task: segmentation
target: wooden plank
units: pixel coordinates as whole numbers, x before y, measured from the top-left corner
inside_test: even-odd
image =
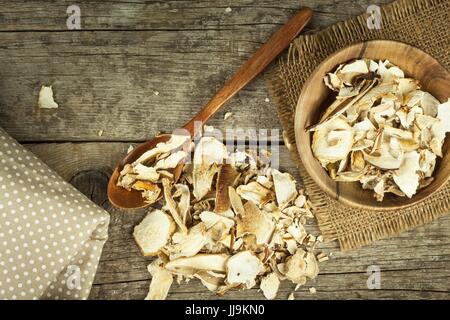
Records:
[[[66,9],[73,1],[7,1],[0,10],[0,68],[2,75],[0,102],[0,126],[21,142],[41,141],[142,141],[160,131],[170,131],[186,122],[207,102],[237,68],[283,23],[303,5],[310,6],[316,11],[310,30],[321,28],[365,11],[371,0],[359,1],[357,5],[352,1],[309,0],[301,2],[290,0],[281,2],[254,1],[185,1],[151,2],[133,1],[106,3],[102,1],[77,1],[82,10],[83,28],[82,32],[51,32],[65,30]],[[272,101],[265,102],[269,94],[260,77],[231,101],[210,123],[217,127],[263,128],[268,129],[280,127]],[[55,98],[61,107],[56,110],[38,110],[37,105],[38,90],[42,84],[54,85]],[[234,121],[223,122],[223,115],[231,110],[235,113]],[[232,7],[231,13],[224,13],[228,6]],[[103,136],[97,135],[102,130]]]
[[[448,266],[450,262],[450,217],[446,216],[434,222],[393,238],[379,241],[370,246],[350,252],[338,252],[338,245],[334,242],[324,244],[318,249],[328,254],[333,253],[330,260],[323,263],[318,278],[301,288],[296,295],[297,299],[441,299],[450,299],[450,270]],[[124,143],[40,143],[26,146],[62,176],[109,211],[111,215],[109,238],[105,246],[91,294],[91,299],[142,299],[146,295],[150,280],[146,267],[151,260],[140,255],[131,235],[134,225],[138,223],[145,214],[145,210],[127,213],[114,209],[106,200],[106,188],[107,178],[116,162],[126,151],[128,144]],[[173,284],[169,299],[217,299],[215,295],[209,292],[197,281],[192,281],[187,284]],[[368,290],[366,283],[368,277],[366,271],[369,265],[378,265],[381,270],[381,290]],[[283,146],[280,150],[281,170],[289,172],[299,179],[295,165],[290,158],[287,149]],[[264,297],[255,289],[247,291],[232,291],[222,299],[259,299]],[[282,285],[278,298],[285,299],[293,290],[294,286],[286,282]],[[311,221],[307,228],[317,234],[315,222]],[[310,295],[308,288],[314,286],[317,290],[317,295]]]
[[[433,281],[433,283],[443,283],[448,282],[448,274],[444,275],[436,273],[424,277],[427,272],[400,270],[389,272],[382,272],[382,289],[369,290],[366,286],[367,275],[363,273],[343,273],[335,275],[320,274],[314,283],[310,283],[298,289],[294,296],[296,300],[318,300],[323,299],[327,300],[360,299],[448,299],[450,295],[448,289],[442,290],[430,287],[430,283],[425,281]],[[263,295],[256,288],[243,291],[232,291],[220,298],[205,289],[197,280],[184,284],[173,284],[167,299],[204,300],[222,299],[243,300],[264,299]],[[124,283],[102,284],[103,285],[94,284],[91,292],[90,299],[143,299],[148,289],[149,281],[143,280]],[[276,298],[285,301],[294,290],[294,285],[283,282]],[[312,295],[309,291],[309,287],[314,287],[318,293]],[[390,283],[384,289],[383,283]],[[407,286],[413,282],[415,286]]]
[[[0,125],[19,141],[141,141],[153,136],[159,131],[170,131],[188,121],[214,94],[231,74],[259,46],[249,39],[262,39],[271,34],[257,35],[260,31],[246,27],[249,32],[238,35],[225,31],[135,32],[132,37],[127,33],[113,32],[53,33],[0,33],[0,68],[2,72],[0,103]],[[230,127],[269,129],[280,127],[273,104],[265,101],[269,94],[262,79],[258,79],[237,95],[210,123],[222,129]],[[57,109],[37,109],[38,92],[41,84],[53,85],[55,99],[61,106]],[[222,121],[224,113],[232,110],[235,116],[226,122]],[[99,130],[103,130],[103,136],[98,136]],[[21,42],[16,42],[20,34]]]
[[[362,13],[370,4],[385,4],[392,0],[361,0],[357,2],[350,0],[333,1],[327,0],[291,0],[275,1],[271,0],[181,1],[149,1],[133,0],[124,2],[120,1],[82,1],[60,0],[56,2],[49,0],[34,1],[24,0],[8,0],[2,2],[2,8],[0,18],[0,30],[4,31],[15,30],[45,30],[50,31],[67,30],[66,24],[67,16],[66,11],[69,6],[75,4],[81,8],[82,29],[87,30],[179,30],[183,29],[196,30],[203,30],[223,28],[233,29],[245,25],[255,26],[264,24],[279,25],[303,6],[311,7],[315,12],[315,17],[311,23],[309,30],[320,29],[337,22]],[[226,11],[227,7],[231,7],[231,12]]]

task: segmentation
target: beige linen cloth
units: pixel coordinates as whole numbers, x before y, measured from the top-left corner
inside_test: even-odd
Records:
[[[89,294],[103,246],[107,238],[109,214],[92,202],[72,186],[61,178],[57,174],[0,128],[0,299],[86,299]]]

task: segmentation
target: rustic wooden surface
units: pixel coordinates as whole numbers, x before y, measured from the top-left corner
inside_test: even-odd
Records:
[[[106,198],[106,184],[114,164],[125,152],[131,142],[139,142],[159,131],[168,131],[184,123],[204,104],[242,62],[302,5],[310,6],[316,13],[307,30],[312,32],[364,12],[369,4],[382,4],[390,1],[361,0],[355,1],[314,0],[158,1],[76,1],[81,9],[82,31],[68,31],[66,27],[66,9],[73,1],[15,1],[2,1],[0,12],[0,126],[21,142],[80,190],[111,213],[109,239],[106,243],[91,294],[91,299],[143,299],[147,293],[150,277],[146,269],[149,260],[140,256],[131,236],[132,229],[145,213],[144,209],[128,214],[111,207]],[[450,299],[450,215],[430,224],[352,252],[339,252],[337,243],[322,244],[321,250],[334,255],[323,264],[318,278],[298,290],[295,299],[370,299],[375,298]],[[229,127],[279,129],[279,122],[261,76],[237,96],[210,123],[222,129]],[[196,280],[187,284],[173,285],[168,299],[217,299]],[[38,110],[37,94],[41,84],[52,84],[60,108],[53,110]],[[381,290],[368,290],[366,270],[371,264],[381,267]],[[222,298],[257,299],[264,297],[255,289],[245,291],[232,291]],[[298,176],[286,148],[281,146],[281,168]],[[278,297],[285,300],[294,286],[284,283]],[[232,119],[223,122],[224,112],[234,112]],[[309,293],[309,286],[318,290],[314,296]],[[318,232],[312,222],[309,229]],[[224,11],[231,6],[232,12]]]

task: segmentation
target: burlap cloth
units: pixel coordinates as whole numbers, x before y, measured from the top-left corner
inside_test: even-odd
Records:
[[[386,39],[401,41],[415,46],[427,52],[441,62],[446,69],[450,69],[450,0],[400,0],[382,7],[382,22],[381,29],[368,29],[367,24],[368,13],[354,19],[339,23],[313,35],[303,35],[294,40],[288,52],[268,74],[268,84],[276,105],[283,128],[287,134],[288,143],[293,146],[291,153],[298,166],[305,187],[316,210],[319,227],[326,241],[338,240],[342,250],[354,249],[386,237],[391,236],[431,221],[450,212],[450,184],[448,184],[433,196],[417,205],[401,211],[377,212],[351,208],[343,205],[328,196],[319,188],[308,174],[302,164],[295,147],[294,120],[295,110],[302,86],[314,69],[328,56],[339,49],[351,44],[367,40]]]

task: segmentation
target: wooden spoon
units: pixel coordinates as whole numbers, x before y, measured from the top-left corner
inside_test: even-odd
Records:
[[[312,10],[308,8],[304,8],[288,21],[285,25],[275,32],[267,42],[261,46],[255,54],[241,66],[235,74],[222,88],[183,128],[193,137],[196,135],[198,130],[232,97],[266,68],[290,43],[300,32],[309,21],[313,14]],[[158,143],[169,141],[171,134],[162,134],[146,142],[139,145],[122,160],[118,164],[111,177],[108,184],[108,197],[110,202],[118,208],[127,209],[141,208],[150,205],[144,201],[140,191],[134,190],[129,191],[121,187],[117,186],[117,180],[124,165],[134,161],[145,152],[155,147]],[[179,166],[177,171],[180,172],[182,166]]]

